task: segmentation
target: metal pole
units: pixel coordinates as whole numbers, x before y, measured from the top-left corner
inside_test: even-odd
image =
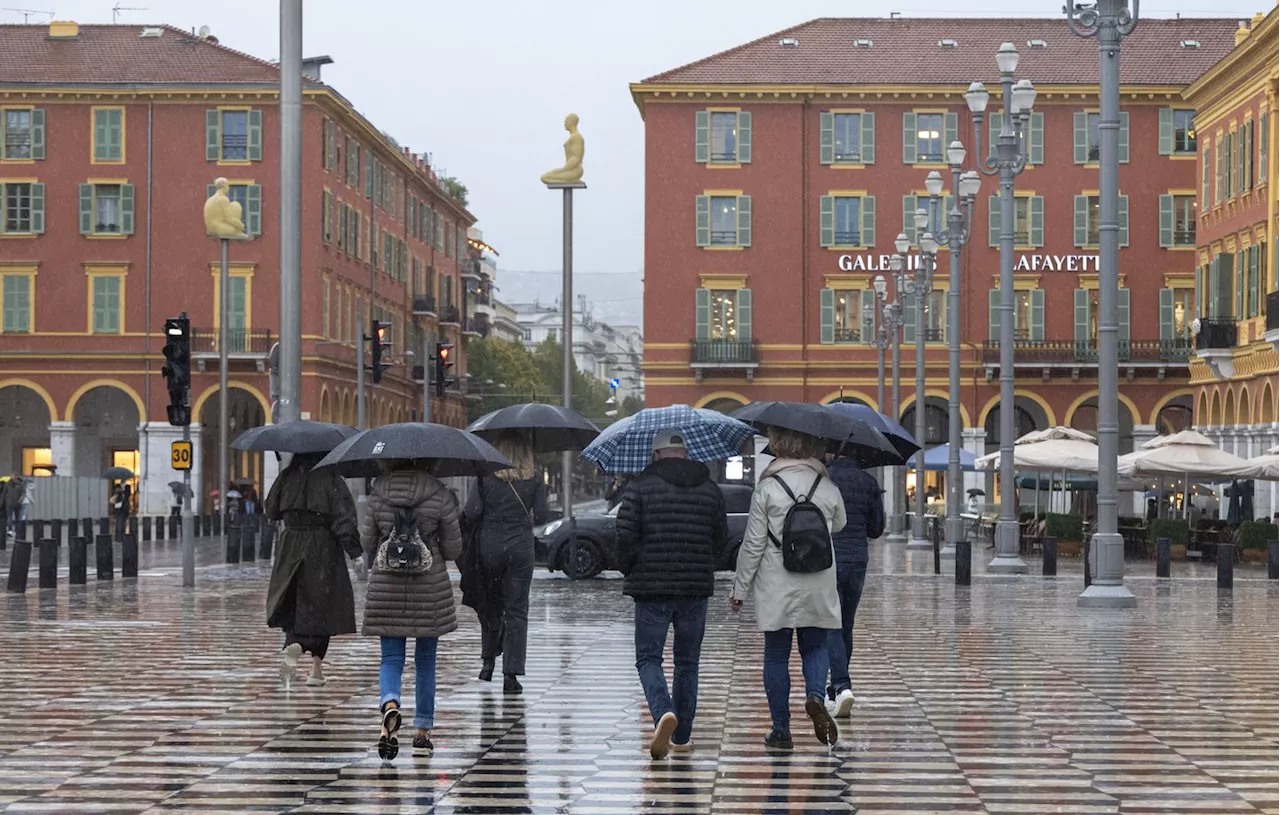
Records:
[[[1090,552],[1093,583],[1077,598],[1080,607],[1135,608],[1137,599],[1123,583],[1124,559],[1124,539],[1118,532],[1118,494],[1117,471],[1119,414],[1118,403],[1118,329],[1116,309],[1118,297],[1118,207],[1119,68],[1122,38],[1137,26],[1138,2],[1130,15],[1126,0],[1100,0],[1094,7],[1075,10],[1069,6],[1068,17],[1076,34],[1097,36],[1100,56],[1099,181],[1099,208],[1098,432],[1099,464],[1098,472],[1097,525]]]
[[[563,191],[563,273],[562,307],[563,325],[563,361],[562,398],[564,407],[572,409],[573,371],[573,289],[572,272],[573,250],[573,189],[567,186]],[[574,453],[567,451],[562,454],[562,518],[569,519],[572,515],[572,473]]]
[[[925,413],[926,387],[925,353],[926,347],[926,301],[930,292],[929,253],[922,250],[918,257],[915,281],[915,373],[914,432],[917,442],[923,445],[926,434],[926,417]],[[916,482],[915,513],[911,522],[911,536],[907,549],[931,549],[931,543],[925,536],[925,451],[923,447],[916,455],[915,478]],[[923,229],[917,232],[923,235]]]
[[[226,530],[229,452],[228,445],[229,426],[228,403],[228,377],[229,251],[229,240],[224,238],[219,241],[221,253],[219,296],[219,392],[218,396],[219,412],[219,435],[218,439],[219,475],[218,491],[219,497],[219,527],[224,544],[227,534]]]
[[[188,467],[183,473],[184,492],[182,501],[181,518],[182,561],[183,587],[194,587],[195,583],[194,573],[195,561],[192,507],[191,471]],[[183,426],[183,441],[189,443],[191,439],[190,425]]]
[[[302,125],[302,36],[303,0],[280,0],[280,108],[281,112],[280,183],[280,322],[280,382],[279,421],[284,422],[301,419],[301,321],[302,301],[301,297]]]
[[[357,329],[356,351],[357,385],[357,429],[362,431],[366,429],[365,369],[364,356],[364,348],[367,337],[363,332],[363,326],[358,324]]]
[[[961,273],[960,252],[969,236],[965,234],[960,182],[961,170],[958,164],[952,166],[952,208],[947,214],[950,255],[949,260],[948,303],[948,365],[949,385],[948,408],[948,480],[945,534],[945,542],[940,554],[944,557],[954,557],[956,543],[964,536],[964,523],[961,517],[963,481],[960,452],[961,448],[960,374],[961,360],[960,324],[961,316]]]
[[[877,329],[876,337],[877,357],[877,402],[878,410],[884,411],[885,405],[885,386],[887,334],[883,319],[883,300],[881,297],[878,310],[881,322]]]
[[[432,354],[432,339],[430,335],[424,337],[423,352],[423,398],[422,421],[427,424],[431,421],[430,398],[430,393],[432,386],[431,368]]]
[[[900,421],[901,413],[901,344],[902,332],[899,323],[901,315],[901,293],[896,295],[896,301],[891,307],[893,313],[892,334],[892,407],[894,421]],[[890,532],[886,539],[886,543],[900,543],[906,541],[905,528],[905,466],[893,467],[894,490],[893,510],[890,520]]]

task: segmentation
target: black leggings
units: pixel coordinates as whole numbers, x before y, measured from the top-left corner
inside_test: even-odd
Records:
[[[286,648],[292,644],[298,644],[302,647],[303,651],[323,660],[326,656],[330,641],[330,637],[325,635],[310,636],[297,634],[292,632],[286,632],[284,647]]]

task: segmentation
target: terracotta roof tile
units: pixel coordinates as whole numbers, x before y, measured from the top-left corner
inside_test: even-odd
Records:
[[[643,84],[779,84],[966,84],[972,81],[995,82],[998,78],[994,54],[1002,41],[1014,42],[1022,55],[1017,74],[1039,84],[1098,84],[1098,41],[1072,35],[1065,18],[1015,19],[899,18],[820,18],[646,79]],[[1123,43],[1120,80],[1127,85],[1187,85],[1231,51],[1238,19],[1142,19]],[[1200,48],[1182,48],[1182,40],[1198,40]],[[942,48],[939,40],[953,39],[958,47]],[[855,40],[871,40],[870,48],[855,47]],[[1029,48],[1029,40],[1043,40],[1044,48]],[[792,48],[779,44],[784,37],[797,41]]]

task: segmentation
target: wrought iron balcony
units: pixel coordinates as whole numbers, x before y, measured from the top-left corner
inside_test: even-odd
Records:
[[[694,369],[697,380],[701,381],[705,369],[716,369],[745,371],[749,380],[753,378],[755,370],[758,366],[757,348],[755,340],[718,339],[698,339],[691,342],[690,366]]]
[[[1059,365],[1096,365],[1098,361],[1097,340],[1034,340],[1019,336],[1014,342],[1014,366],[1041,367]],[[1171,339],[1118,341],[1117,354],[1120,362],[1146,365],[1185,364],[1191,352],[1190,340],[1185,337]],[[983,362],[987,365],[998,365],[1000,360],[1000,342],[988,340],[983,342]]]
[[[929,328],[925,328],[923,333],[926,343],[940,343],[946,341],[945,329]]]
[[[735,246],[738,242],[738,236],[735,228],[730,230],[712,230],[710,234],[710,244],[713,246]]]
[[[439,312],[441,324],[445,324],[460,325],[461,316],[457,307],[453,306],[444,306]]]
[[[269,354],[272,343],[272,335],[269,329],[227,329],[227,353],[230,358],[255,358],[264,357]],[[219,356],[219,333],[218,329],[202,328],[191,328],[191,355],[196,358],[210,358]]]
[[[434,316],[436,313],[436,302],[434,296],[426,294],[415,294],[413,297],[413,314],[416,316]]]
[[[834,330],[834,343],[855,343],[860,341],[861,333],[859,329],[839,328]]]
[[[1238,320],[1234,316],[1226,317],[1219,316],[1200,318],[1200,331],[1196,339],[1196,347],[1198,351],[1211,350],[1228,350],[1234,348],[1238,341]]]
[[[1173,234],[1173,246],[1196,246],[1196,231],[1194,226],[1188,229],[1175,230]]]
[[[425,365],[418,364],[411,366],[411,377],[414,382],[420,383],[423,381]]]
[[[1266,306],[1265,331],[1273,331],[1280,330],[1280,291],[1271,291],[1266,296]]]

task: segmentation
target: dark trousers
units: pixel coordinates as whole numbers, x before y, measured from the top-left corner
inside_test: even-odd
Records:
[[[831,682],[827,695],[832,698],[841,691],[852,689],[849,671],[852,651],[852,635],[856,611],[861,599],[868,565],[864,563],[837,566],[837,588],[841,606],[842,626],[840,631],[831,630],[828,634],[828,648]]]
[[[524,675],[526,666],[529,598],[534,567],[534,555],[532,541],[522,542],[513,545],[491,546],[481,543],[480,552],[481,568],[492,591],[497,592],[493,599],[501,610],[495,625],[482,618],[482,659],[492,660],[500,653],[503,659],[502,673],[514,675]]]
[[[118,509],[115,514],[115,541],[121,541],[125,533],[127,516],[127,512],[123,509]]]
[[[635,632],[636,666],[654,723],[668,712],[674,712],[678,721],[672,740],[679,745],[689,743],[697,705],[699,660],[705,629],[708,602],[706,598],[654,602],[637,599],[635,603]],[[663,656],[669,628],[674,628],[673,659],[674,665],[673,684],[674,696],[669,692],[663,669]]]

